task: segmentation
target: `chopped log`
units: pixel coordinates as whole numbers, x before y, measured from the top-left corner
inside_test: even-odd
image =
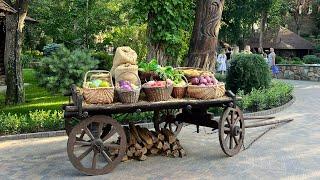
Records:
[[[148,131],[149,136],[152,138],[153,144],[156,144],[158,141],[157,133],[153,131]]]
[[[179,150],[179,155],[182,159],[183,156],[186,156],[186,153],[184,149],[183,148]]]
[[[130,150],[130,147],[127,151],[127,156],[131,158],[132,156],[133,158],[134,152]]]
[[[134,135],[132,135],[132,133],[130,131],[129,127],[126,127],[125,125],[124,129],[126,134],[127,140],[128,147],[129,146],[133,145],[137,143],[137,141]]]
[[[158,154],[159,153],[159,149],[157,148],[152,148],[150,151],[151,154],[154,155]]]
[[[168,142],[164,142],[163,145],[162,149],[164,150],[162,151],[166,151],[170,149],[170,144]]]
[[[137,143],[133,146],[137,149],[135,150],[141,150],[142,148],[142,146],[138,143]]]
[[[138,157],[142,155],[142,150],[136,150],[134,154],[135,157]]]
[[[171,150],[167,149],[169,150],[164,151],[164,156],[165,156],[169,157],[171,154]]]
[[[150,131],[146,128],[142,128],[138,125],[137,124],[136,128],[140,138],[148,145],[153,144],[153,141],[151,137],[148,132]]]
[[[144,155],[147,154],[148,150],[146,147],[144,147],[141,149],[141,153]]]
[[[175,143],[174,143],[172,144],[171,145],[171,150],[175,151],[173,150],[179,150],[179,146]]]
[[[138,159],[141,161],[145,161],[147,158],[147,156],[145,155],[141,155]]]
[[[161,131],[164,136],[165,136],[165,140],[167,141],[171,144],[175,142],[176,140],[176,138],[173,133],[169,130],[165,128],[162,128]]]
[[[159,141],[164,141],[165,138],[163,134],[159,133],[157,136]]]
[[[141,128],[140,126],[136,126],[137,129],[140,137],[144,142],[148,144],[148,145],[153,144],[153,142],[151,137],[148,132],[150,131],[146,128]]]
[[[128,161],[129,159],[127,155],[125,155],[122,159],[121,161],[124,162]]]
[[[149,151],[154,145],[155,144],[153,144],[145,146]]]
[[[138,143],[142,143],[142,141],[137,130],[136,126],[131,122],[129,124],[129,128],[132,135],[135,136],[136,139]]]
[[[160,140],[156,145],[155,147],[160,150],[163,148],[163,144]]]
[[[179,150],[175,150],[172,152],[172,156],[175,158],[179,157],[180,153]]]

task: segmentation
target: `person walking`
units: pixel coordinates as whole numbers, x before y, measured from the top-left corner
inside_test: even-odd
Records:
[[[218,72],[219,72],[224,75],[227,69],[227,64],[226,66],[227,61],[227,57],[225,53],[225,51],[226,50],[222,49],[220,54],[218,56],[217,61],[219,64],[218,68]]]
[[[279,69],[276,65],[276,55],[274,51],[274,48],[270,48],[270,52],[268,56],[268,60],[269,66],[271,69],[273,77],[277,78],[277,74],[279,73]]]

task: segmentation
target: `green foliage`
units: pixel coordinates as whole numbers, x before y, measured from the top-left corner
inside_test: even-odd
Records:
[[[259,55],[253,54],[244,54],[240,54],[235,56],[231,63],[226,80],[227,88],[235,92],[242,90],[246,93],[250,93],[253,88],[259,89],[260,88],[265,88],[269,87],[271,80],[271,74],[268,66],[263,57]]]
[[[4,104],[5,98],[5,94],[4,92],[0,92],[0,112],[9,113],[27,114],[31,111],[40,110],[50,110],[54,111],[56,110],[60,110],[62,105],[68,102],[68,98],[63,96],[62,94],[58,94],[56,95],[49,92],[44,88],[43,87],[39,87],[38,82],[36,78],[36,73],[34,69],[24,69],[23,72],[24,82],[30,84],[26,86],[25,87],[25,92],[26,102],[18,105],[11,105],[9,106]]]
[[[289,84],[279,81],[272,81],[270,88],[262,89],[254,89],[249,93],[246,94],[245,92],[241,90],[238,95],[242,97],[242,100],[237,103],[240,107],[240,108],[247,112],[253,112],[270,109],[276,107],[278,107],[288,102],[292,99],[293,95],[293,86]]]
[[[48,45],[44,46],[43,51],[44,56],[49,56],[53,54],[55,52],[64,47],[60,44],[52,43],[50,44],[46,44]]]
[[[317,44],[315,47],[315,51],[316,53],[320,53],[320,44]]]
[[[149,62],[141,61],[139,64],[139,71],[146,72],[156,72],[158,68],[159,70],[160,66],[159,64],[158,66],[158,63],[156,59],[153,59]]]
[[[226,82],[226,75],[220,74],[219,74],[218,73],[214,75],[216,79],[220,82]]]
[[[147,27],[146,23],[141,25],[128,25],[116,27],[114,28],[110,31],[106,33],[106,37],[105,42],[107,44],[112,44],[114,47],[129,46],[134,50],[137,52],[138,58],[140,60],[146,59],[147,49],[147,38],[146,33]]]
[[[280,56],[276,56],[276,59],[275,57],[276,64],[285,64],[286,63],[286,59]]]
[[[49,131],[60,130],[64,128],[63,113],[62,111],[49,111],[37,110],[35,111],[31,111],[27,114],[16,114],[0,112],[0,135],[14,134],[21,133],[30,133],[44,131]]]
[[[80,86],[83,81],[84,74],[88,71],[96,68],[98,61],[93,59],[90,54],[85,51],[81,50],[77,50],[71,51],[65,48],[61,48],[50,56],[46,57],[41,60],[41,66],[37,68],[37,76],[39,80],[39,84],[45,87],[49,90],[53,92],[63,92],[70,88],[70,85],[75,84]]]
[[[133,0],[134,8],[133,14],[138,23],[148,23],[148,37],[152,44],[158,45],[165,49],[165,53],[174,58],[178,58],[182,53],[185,49],[185,42],[187,39],[189,33],[191,32],[194,18],[195,6],[194,1],[190,0],[168,0],[164,1],[152,0]]]
[[[39,60],[43,57],[43,53],[39,51],[35,50],[36,51],[25,51],[21,54],[21,58],[22,66],[25,68],[30,66],[28,65],[32,62],[39,62]]]
[[[113,56],[108,54],[108,53],[100,51],[96,51],[98,52],[92,52],[91,55],[93,58],[99,61],[98,68],[98,69],[103,70],[110,70],[112,66],[113,60]]]
[[[306,64],[320,64],[320,58],[314,55],[307,55],[303,57],[303,62]]]

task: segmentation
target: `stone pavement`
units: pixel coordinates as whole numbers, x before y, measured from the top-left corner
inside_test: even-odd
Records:
[[[0,142],[0,179],[118,179],[226,179],[320,179],[320,115],[319,111],[320,103],[320,83],[315,82],[289,81],[295,85],[296,102],[286,110],[276,115],[279,118],[287,118],[291,117],[296,119],[292,122],[278,127],[270,131],[256,142],[248,149],[231,158],[226,157],[223,153],[220,147],[217,133],[210,134],[210,129],[206,129],[202,128],[201,134],[195,134],[195,126],[188,126],[183,129],[179,137],[183,146],[188,153],[187,157],[181,158],[152,157],[143,162],[131,161],[120,164],[112,173],[101,176],[87,176],[83,175],[73,168],[67,157],[66,148],[67,137],[59,137],[40,139],[34,139]],[[264,128],[246,129],[245,146],[268,128]]]

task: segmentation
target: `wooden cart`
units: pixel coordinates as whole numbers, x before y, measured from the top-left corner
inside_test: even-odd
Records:
[[[75,86],[72,86],[70,95],[72,102],[64,107],[64,113],[66,130],[69,137],[67,147],[68,157],[75,168],[84,173],[90,175],[99,175],[111,172],[121,161],[126,151],[127,145],[126,135],[122,124],[113,119],[111,115],[126,113],[138,113],[142,112],[153,111],[153,120],[155,130],[159,130],[161,124],[173,131],[177,136],[184,124],[182,123],[195,124],[199,133],[199,126],[210,127],[218,130],[220,145],[224,153],[228,156],[232,156],[238,153],[241,149],[244,140],[245,128],[243,115],[241,111],[236,105],[236,101],[240,99],[235,96],[231,91],[227,92],[225,97],[209,100],[181,99],[174,99],[162,102],[150,102],[142,101],[132,104],[126,104],[116,103],[104,105],[85,105],[83,102],[83,97],[77,90]],[[219,120],[215,120],[212,114],[207,111],[211,107],[224,107],[224,111]],[[118,149],[118,155],[114,158],[110,158],[110,154],[113,149]],[[75,119],[80,122],[73,124]],[[113,139],[115,135],[118,139]]]

